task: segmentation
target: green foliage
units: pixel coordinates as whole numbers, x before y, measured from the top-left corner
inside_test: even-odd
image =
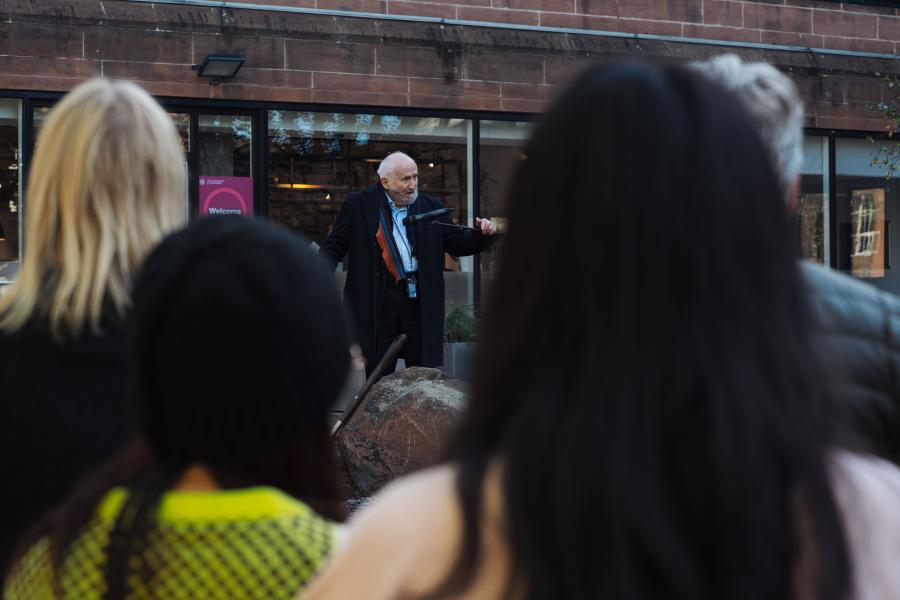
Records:
[[[445,310],[444,335],[444,340],[449,343],[462,342],[472,342],[477,341],[478,333],[478,322],[474,312],[474,307],[470,305],[459,305],[448,303]]]
[[[900,89],[900,79],[893,75],[886,75],[882,78],[887,84],[888,89],[892,91],[888,100],[872,105],[872,109],[881,114],[885,122],[886,139],[882,138],[875,139],[872,135],[865,138],[871,143],[877,145],[872,154],[871,166],[883,168],[885,178],[895,177],[900,169],[900,143],[893,141],[895,133],[900,125],[900,99],[897,95],[896,90]]]

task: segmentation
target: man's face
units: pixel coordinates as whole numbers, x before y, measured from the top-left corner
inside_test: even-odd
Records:
[[[381,183],[396,206],[406,206],[415,201],[417,197],[418,177],[417,165],[412,160],[405,160],[397,164],[389,176],[381,178]]]

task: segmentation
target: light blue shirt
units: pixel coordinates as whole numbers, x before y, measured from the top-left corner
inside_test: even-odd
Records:
[[[396,207],[388,194],[388,198],[393,224],[393,237],[403,263],[403,267],[406,272],[417,271],[417,259],[413,256],[410,242],[407,237],[406,227],[402,222],[404,218],[408,215],[408,207]]]

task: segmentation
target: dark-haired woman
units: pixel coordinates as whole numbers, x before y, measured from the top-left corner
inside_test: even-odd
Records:
[[[395,598],[757,600],[883,600],[900,597],[900,473],[886,463],[842,450],[823,373],[815,356],[779,184],[753,122],[736,97],[683,67],[629,63],[595,67],[584,74],[548,113],[531,141],[513,187],[504,259],[485,322],[472,399],[447,465],[392,485],[354,522],[349,543],[308,591],[308,598]]]
[[[299,238],[285,230],[253,220],[210,217],[166,239],[148,259],[135,286],[133,350],[138,396],[144,415],[142,440],[84,482],[71,498],[42,522],[24,545],[6,581],[6,598],[180,598],[185,597],[288,598],[304,585],[330,551],[343,510],[327,424],[327,413],[346,377],[351,358],[345,320],[331,273]]]

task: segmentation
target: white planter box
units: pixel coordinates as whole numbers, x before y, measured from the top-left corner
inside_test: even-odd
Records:
[[[476,342],[443,343],[443,355],[444,363],[441,368],[448,376],[471,383],[474,363],[474,357]]]

